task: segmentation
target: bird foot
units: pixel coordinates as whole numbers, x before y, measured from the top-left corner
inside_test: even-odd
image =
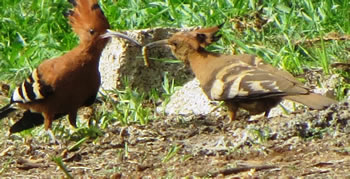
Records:
[[[254,115],[250,116],[249,120],[248,121],[248,122],[252,122],[253,123],[258,122],[262,119],[263,119],[267,118],[263,115],[265,114],[257,114],[259,115]]]
[[[56,138],[51,129],[50,128],[47,132],[50,138],[50,140],[49,144],[52,145],[58,145],[60,150],[62,147],[62,142],[61,142],[58,140]]]

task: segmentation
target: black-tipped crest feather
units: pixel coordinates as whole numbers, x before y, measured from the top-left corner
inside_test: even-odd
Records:
[[[77,4],[75,0],[69,0],[67,1],[73,5],[73,6],[77,6]]]
[[[63,14],[67,19],[68,16],[72,16],[74,13],[74,11],[70,10],[63,12]]]
[[[220,25],[213,27],[199,29],[194,31],[195,35],[195,37],[201,47],[204,48],[212,43],[216,42],[217,41],[221,38],[222,35],[221,34],[217,34],[223,25],[224,24],[220,24]]]
[[[99,9],[100,9],[100,6],[98,4],[94,4],[91,8],[92,10]]]

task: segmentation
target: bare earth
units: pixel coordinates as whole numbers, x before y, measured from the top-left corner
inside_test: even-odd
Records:
[[[61,156],[67,169],[73,177],[108,178],[134,178],[138,177],[143,178],[215,177],[220,178],[251,177],[262,177],[267,178],[274,177],[292,177],[319,178],[350,177],[350,142],[349,138],[350,128],[348,121],[350,116],[348,103],[342,103],[322,111],[315,111],[303,109],[288,115],[271,118],[248,121],[246,116],[243,112],[240,120],[227,125],[227,119],[207,116],[164,116],[143,126],[136,124],[124,127],[116,123],[107,127],[103,136],[83,143],[78,150],[67,151],[67,147],[71,146],[76,142],[63,140],[62,146],[50,145],[40,137],[28,138],[24,141],[19,135],[12,135],[8,138],[4,135],[8,129],[7,123],[3,121],[4,127],[1,133],[0,174],[4,178],[30,177],[53,178],[64,177],[64,174],[51,159],[54,156]],[[66,118],[60,121],[67,124]]]

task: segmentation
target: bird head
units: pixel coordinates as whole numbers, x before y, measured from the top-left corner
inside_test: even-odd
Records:
[[[178,32],[173,35],[168,39],[158,41],[150,43],[143,47],[143,51],[145,60],[145,63],[148,67],[148,62],[147,49],[156,46],[165,45],[170,47],[172,52],[176,58],[182,61],[187,64],[188,62],[188,55],[194,52],[204,50],[204,48],[211,44],[212,43],[217,41],[220,39],[221,35],[217,35],[217,33],[223,25],[222,23],[221,25],[213,27],[207,28],[203,28],[196,30],[185,32]]]

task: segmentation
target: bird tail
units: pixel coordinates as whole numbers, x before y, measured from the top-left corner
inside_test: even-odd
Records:
[[[28,110],[24,112],[22,118],[10,127],[10,133],[15,133],[35,127],[43,124],[44,122],[44,118],[41,113],[38,113],[32,112],[29,110]],[[65,115],[63,114],[57,114],[54,119],[56,120]]]
[[[90,30],[101,30],[101,29],[105,30],[109,28],[110,27],[108,21],[100,7],[98,3],[98,0],[67,0],[74,6],[74,10],[70,10],[66,13],[64,14],[69,17],[68,18],[74,32],[79,36],[80,40],[84,40],[86,32],[88,32],[92,33],[94,32]]]
[[[7,116],[7,115],[13,111],[17,110],[11,106],[13,105],[11,104],[9,104],[5,106],[0,109],[0,120]]]
[[[313,109],[314,109],[318,110],[323,109],[333,104],[337,103],[337,101],[332,99],[325,96],[319,95],[320,94],[310,93],[312,94],[303,95],[285,96],[284,99],[286,99],[294,101],[305,105]]]

